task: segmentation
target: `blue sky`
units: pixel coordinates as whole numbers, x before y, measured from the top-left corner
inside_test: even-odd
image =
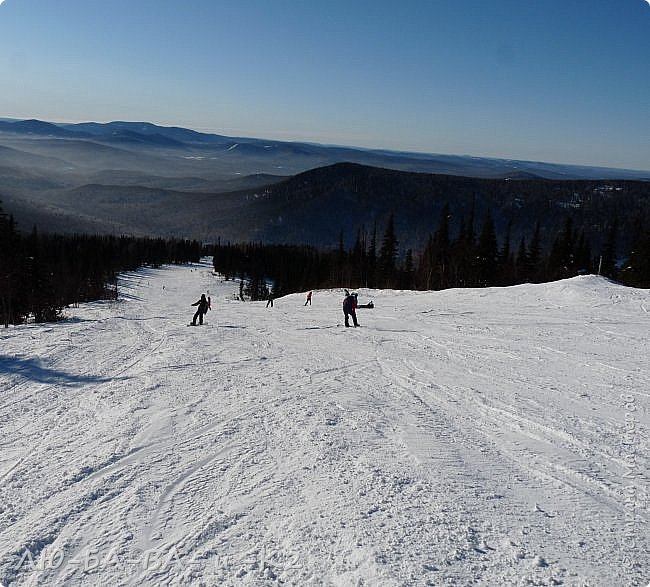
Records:
[[[302,0],[113,0],[6,0],[0,3],[0,117],[69,121],[143,120],[222,134],[428,152],[650,169],[650,4],[645,0],[401,0],[330,0],[321,3]]]

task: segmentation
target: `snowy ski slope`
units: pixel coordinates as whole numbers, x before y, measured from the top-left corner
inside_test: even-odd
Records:
[[[68,320],[59,324],[23,326],[0,331],[0,584],[8,586],[309,585],[364,586],[485,585],[645,586],[650,581],[648,487],[650,364],[649,360],[650,294],[589,276],[549,284],[440,292],[360,291],[360,301],[375,300],[375,310],[358,310],[361,328],[342,328],[342,290],[314,292],[313,306],[304,307],[304,294],[277,299],[274,307],[234,300],[238,284],[220,281],[206,264],[139,271],[121,277],[121,301],[89,304],[67,310]],[[213,306],[203,327],[187,327],[200,294],[209,290]]]

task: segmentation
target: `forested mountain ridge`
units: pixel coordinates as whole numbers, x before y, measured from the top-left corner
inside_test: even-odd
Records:
[[[600,244],[616,219],[623,247],[641,221],[650,216],[650,183],[640,181],[604,180],[489,179],[406,172],[343,163],[306,172],[249,194],[253,216],[267,221],[259,227],[257,237],[262,241],[337,246],[342,235],[347,246],[354,241],[359,230],[371,231],[376,223],[382,231],[391,213],[394,217],[397,235],[404,248],[418,248],[438,227],[443,209],[449,207],[449,223],[452,234],[472,219],[476,228],[489,210],[494,221],[497,238],[502,241],[509,231],[513,242],[530,235],[538,222],[543,235],[553,238],[570,217],[576,231],[584,231],[593,245]]]
[[[264,297],[268,280],[274,285],[274,292],[298,291],[311,287],[336,287],[339,283],[369,287],[409,289],[444,289],[450,287],[476,287],[556,280],[585,273],[599,273],[639,287],[650,286],[650,186],[647,182],[507,179],[497,180],[400,172],[345,163],[310,171],[247,195],[249,228],[257,230],[255,243],[240,246],[221,241],[216,248],[215,270],[249,279],[253,297]],[[291,243],[304,243],[321,249],[298,248]]]

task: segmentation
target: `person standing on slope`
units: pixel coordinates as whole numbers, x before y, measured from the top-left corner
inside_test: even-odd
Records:
[[[210,309],[210,304],[206,298],[205,294],[202,294],[200,300],[192,304],[192,306],[198,306],[196,313],[195,313],[192,321],[192,325],[196,326],[196,322],[197,316],[199,319],[199,324],[202,325],[203,323],[203,315],[207,313],[208,309]]]
[[[312,291],[309,291],[307,294],[306,302],[305,302],[304,306],[310,305],[311,307],[312,301]]]
[[[359,326],[356,315],[357,299],[355,295],[350,293],[345,289],[345,297],[343,301],[343,309],[345,320],[345,326],[350,328],[349,320],[349,316],[352,316],[354,327],[358,327]]]

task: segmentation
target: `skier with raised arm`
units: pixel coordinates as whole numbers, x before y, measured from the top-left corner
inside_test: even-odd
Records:
[[[350,328],[349,320],[349,316],[352,316],[354,327],[358,327],[359,325],[357,321],[356,313],[357,303],[357,299],[356,294],[351,294],[345,289],[345,297],[343,301],[343,309],[345,320],[345,326]]]

